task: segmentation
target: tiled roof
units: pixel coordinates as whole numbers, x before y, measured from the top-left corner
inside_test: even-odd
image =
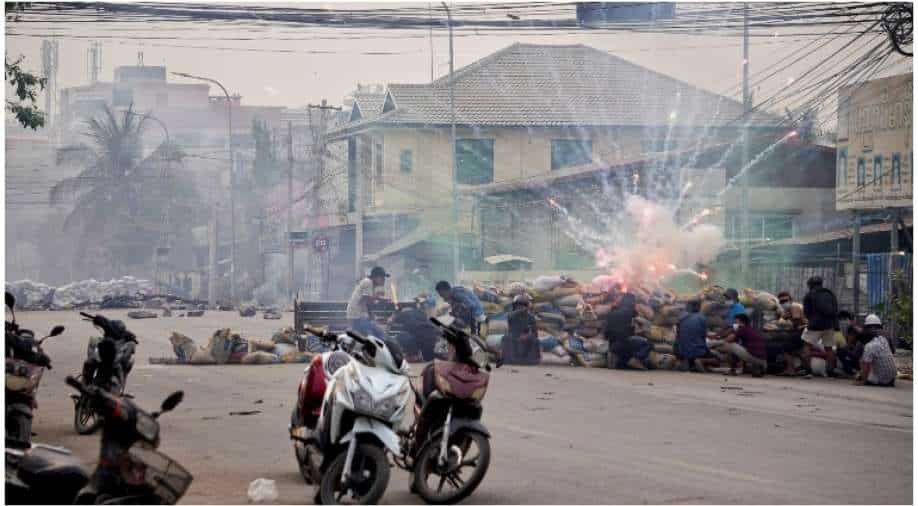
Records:
[[[517,43],[456,71],[455,82],[456,122],[461,125],[492,126],[663,126],[673,125],[714,126],[738,125],[743,109],[741,103],[645,68],[603,51],[583,45],[538,45]],[[380,126],[419,124],[441,125],[450,123],[448,75],[430,84],[391,84],[388,89],[396,109],[380,115],[373,123]],[[767,114],[754,114],[752,124],[757,126],[773,125],[781,119]],[[359,125],[344,125],[345,131]]]
[[[355,93],[354,98],[355,102],[359,108],[361,116],[364,120],[371,120],[377,118],[381,113],[386,96],[386,93]]]

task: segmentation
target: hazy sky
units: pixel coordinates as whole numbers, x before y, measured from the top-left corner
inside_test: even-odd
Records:
[[[102,44],[102,80],[111,81],[114,66],[136,64],[140,50],[147,65],[167,65],[169,71],[189,72],[218,79],[232,92],[241,94],[245,104],[299,106],[326,98],[333,104],[340,104],[343,97],[359,83],[428,82],[431,75],[431,49],[428,29],[402,30],[319,28],[270,28],[253,34],[247,29],[224,24],[150,23],[79,23],[67,24],[7,23],[6,51],[9,56],[25,55],[27,66],[39,71],[42,36],[61,34],[59,84],[64,87],[87,83],[87,49],[95,36]],[[715,92],[723,92],[733,87],[732,97],[739,97],[742,53],[740,37],[621,33],[607,34],[593,32],[537,36],[511,34],[455,37],[456,68],[463,66],[515,42],[550,44],[584,44],[609,51],[623,58]],[[812,40],[778,33],[771,37],[753,39],[750,49],[750,70],[753,74],[776,64],[792,51]],[[832,44],[820,52],[814,52],[801,63],[769,79],[756,96],[763,97],[784,86],[807,68],[839,47]],[[434,73],[437,77],[448,71],[448,42],[446,29],[433,30]],[[364,51],[390,51],[397,55],[367,55]],[[262,40],[233,41],[219,40],[228,38],[251,37]],[[333,51],[333,54],[311,54],[307,51]],[[409,5],[427,7],[427,1]],[[310,40],[275,40],[280,37]],[[336,4],[336,8],[347,8],[350,4]],[[394,5],[377,3],[379,7]]]

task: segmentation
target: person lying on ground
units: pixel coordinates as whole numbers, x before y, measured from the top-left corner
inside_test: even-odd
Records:
[[[894,386],[897,374],[897,370],[894,356],[891,350],[887,339],[883,334],[883,328],[882,321],[874,314],[870,314],[865,320],[864,328],[865,332],[861,336],[861,341],[865,342],[863,355],[861,359],[861,370],[854,384],[874,386]]]
[[[674,354],[680,362],[679,366],[680,370],[687,371],[693,366],[697,372],[706,372],[706,363],[717,359],[709,350],[706,342],[707,334],[707,327],[705,318],[700,313],[700,301],[694,300],[687,304],[687,313],[681,316],[677,326],[677,331],[674,346]]]
[[[528,295],[522,294],[514,298],[511,311],[508,317],[508,334],[503,337],[501,344],[501,358],[504,364],[523,365],[538,365],[541,360],[541,350],[538,336],[537,321],[532,313],[531,304]]]
[[[780,306],[780,318],[791,322],[794,329],[801,329],[806,327],[806,321],[803,305],[794,301],[790,293],[786,291],[782,291],[778,295]]]
[[[732,331],[727,337],[726,341],[718,350],[727,354],[730,365],[729,375],[736,375],[738,363],[743,366],[743,371],[750,370],[755,377],[762,377],[767,367],[767,355],[765,339],[757,330],[752,327],[750,319],[747,314],[738,314]]]

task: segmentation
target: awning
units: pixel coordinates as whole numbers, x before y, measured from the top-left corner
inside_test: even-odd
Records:
[[[426,219],[419,224],[415,229],[376,252],[364,255],[365,262],[375,262],[383,257],[394,254],[427,239],[431,236],[449,229],[451,223],[447,220],[438,220],[432,217]]]
[[[529,258],[504,254],[506,255],[497,255],[488,257],[483,260],[492,265],[496,265],[509,262],[522,262],[530,264],[534,262]]]

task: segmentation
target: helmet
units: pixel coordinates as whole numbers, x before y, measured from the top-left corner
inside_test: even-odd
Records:
[[[809,278],[807,282],[807,286],[812,289],[814,287],[821,287],[823,284],[823,279],[819,276],[814,276],[810,278]]]
[[[875,314],[869,314],[866,318],[864,322],[864,326],[882,326],[882,322],[880,318]]]

